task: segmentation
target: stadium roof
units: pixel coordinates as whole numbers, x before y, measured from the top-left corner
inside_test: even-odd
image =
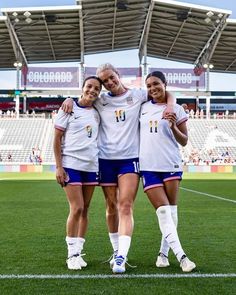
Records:
[[[5,8],[1,10],[4,16],[0,18],[0,68],[13,68],[14,61],[19,60],[25,64],[36,63],[73,61],[84,62],[84,55],[105,52],[133,49],[138,49],[140,61],[145,55],[149,56],[194,64],[197,68],[201,68],[203,64],[210,63],[214,64],[214,70],[224,72],[236,72],[236,20],[228,19],[232,11],[168,0],[88,0],[84,1],[77,1],[78,5],[68,6]]]

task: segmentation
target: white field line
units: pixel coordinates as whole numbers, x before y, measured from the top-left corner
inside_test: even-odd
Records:
[[[0,274],[0,279],[40,279],[38,280],[44,279],[42,280],[49,279],[137,279],[141,278],[146,279],[150,279],[154,278],[156,279],[160,278],[160,279],[183,278],[234,278],[236,277],[236,273],[222,273],[202,274],[193,273],[189,274],[137,274],[109,275],[102,274],[88,275],[71,275],[63,274],[59,275],[55,274],[23,274],[25,275],[10,274],[8,275]]]
[[[235,200],[227,199],[227,198],[214,195],[198,191],[189,189],[188,188],[180,187],[180,189],[191,192],[198,194],[207,196],[213,198],[221,200],[230,202],[235,203],[236,203],[236,201]]]

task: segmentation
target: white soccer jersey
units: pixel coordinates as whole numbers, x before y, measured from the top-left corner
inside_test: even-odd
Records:
[[[107,93],[103,93],[99,99],[94,103],[100,115],[101,121],[98,138],[99,158],[104,159],[126,159],[138,157],[139,151],[139,116],[141,104],[147,100],[147,93],[145,90],[137,89],[129,89],[124,94],[117,96],[112,96]]]
[[[65,131],[63,136],[61,148],[62,152],[62,163],[63,167],[82,171],[93,172],[98,172],[98,152],[97,141],[98,131],[100,120],[99,116],[97,112],[94,108],[81,107],[75,102],[73,102],[73,113],[71,114],[66,113],[60,109],[56,117],[55,122],[55,128]]]
[[[140,116],[140,171],[167,172],[173,172],[182,171],[182,164],[181,157],[178,144],[169,126],[169,122],[163,118],[162,120],[163,112],[166,108],[166,104],[155,104],[150,101],[142,105]],[[174,111],[177,117],[177,125],[187,120],[187,116],[184,110],[181,106],[176,104],[174,107]]]

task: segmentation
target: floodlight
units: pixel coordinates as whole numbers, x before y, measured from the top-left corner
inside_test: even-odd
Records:
[[[215,66],[212,64],[206,63],[202,65],[204,66],[203,67],[206,69],[209,69],[207,68],[211,69]]]
[[[210,18],[215,14],[211,11],[209,11],[205,14]]]
[[[203,20],[207,23],[207,24],[211,22],[211,19],[208,17]]]
[[[27,18],[29,18],[31,15],[32,14],[28,11],[26,11],[26,13],[25,11],[23,15]]]
[[[32,22],[32,19],[28,17],[24,20],[29,24]]]
[[[20,67],[18,68],[22,67],[22,63],[17,61],[15,62],[14,63],[14,67]]]

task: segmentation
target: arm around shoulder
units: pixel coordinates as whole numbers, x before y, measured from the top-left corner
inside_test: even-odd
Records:
[[[63,101],[63,102],[61,107],[64,112],[67,113],[71,113],[73,110],[73,99],[69,97],[67,98]]]

